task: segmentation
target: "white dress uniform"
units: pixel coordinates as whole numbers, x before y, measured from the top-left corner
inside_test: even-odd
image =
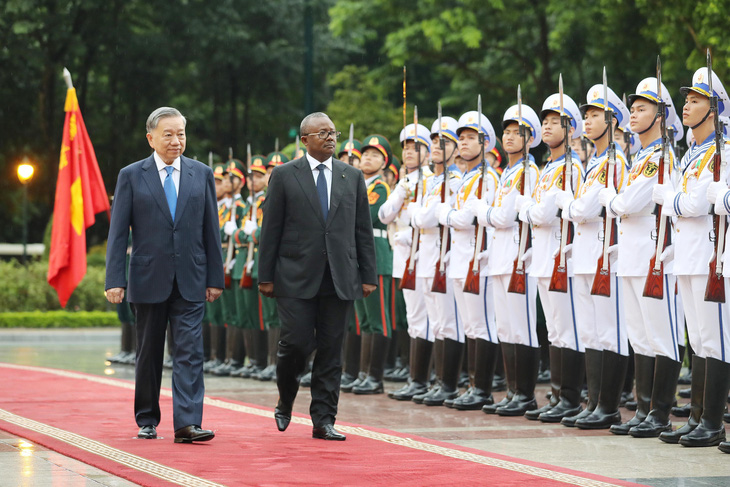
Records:
[[[549,341],[552,346],[560,348],[567,348],[577,351],[583,351],[577,329],[573,289],[572,264],[570,260],[567,261],[568,282],[568,293],[550,292],[549,288],[554,266],[554,255],[559,249],[561,234],[560,220],[557,216],[558,209],[555,203],[556,193],[561,190],[562,181],[566,159],[564,155],[554,161],[549,161],[543,169],[535,190],[534,199],[521,213],[532,227],[532,259],[529,276],[536,278],[538,290],[545,315]],[[583,176],[582,169],[577,156],[572,156],[572,189],[579,192]]]
[[[603,218],[599,216],[602,208],[598,200],[598,192],[604,188],[608,161],[608,148],[602,154],[593,156],[587,164],[585,178],[574,200],[564,207],[563,216],[574,222],[574,239],[572,247],[572,258],[574,277],[574,291],[579,337],[584,347],[596,350],[608,350],[627,357],[628,347],[621,295],[620,284],[615,274],[615,265],[611,269],[611,297],[594,296],[590,293],[599,258],[603,252]],[[615,185],[617,192],[621,192],[626,183],[628,170],[624,153],[616,146]]]
[[[386,202],[379,208],[378,215],[381,222],[388,224],[392,222],[396,223],[398,230],[395,236],[396,244],[393,248],[393,275],[397,278],[402,277],[405,271],[405,266],[410,254],[410,242],[413,230],[410,224],[410,211],[419,206],[423,195],[424,183],[418,184],[419,171],[415,170],[407,174],[405,178],[395,188]],[[406,309],[409,337],[414,338],[422,338],[433,342],[434,336],[427,313],[422,286],[422,281],[416,279],[416,290],[403,289],[403,293]],[[418,186],[419,194],[415,203],[411,201],[406,204],[407,195],[415,192]],[[426,169],[422,171],[422,178],[424,182],[430,172]]]

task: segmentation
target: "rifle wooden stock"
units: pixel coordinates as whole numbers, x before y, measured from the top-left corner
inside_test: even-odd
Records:
[[[567,233],[565,240],[566,245],[572,242],[573,232],[573,228],[568,220],[562,220],[561,233],[561,245],[558,254],[554,260],[554,266],[549,286],[549,291],[567,293],[568,289],[567,258],[565,257],[563,252],[562,237],[563,232]]]
[[[445,244],[445,251],[442,251],[436,264],[435,272],[431,292],[446,293],[446,266],[442,264],[442,256],[450,249],[450,233],[448,228],[442,225],[441,230],[441,242],[442,248]],[[444,244],[444,239],[446,239],[446,243]]]
[[[507,291],[511,293],[525,294],[526,290],[525,273],[525,262],[520,260],[529,247],[530,242],[529,225],[520,220],[518,232],[520,236],[518,256],[515,259],[512,274],[509,282]],[[530,170],[529,161],[526,164],[520,177],[520,194],[524,196],[526,177],[526,172]]]
[[[415,262],[411,269],[411,257],[409,257],[406,263],[406,268],[402,277],[399,285],[399,289],[404,290],[415,290],[416,286],[416,275]]]
[[[709,266],[709,273],[705,293],[705,301],[721,303],[725,303],[725,296],[724,279],[722,275],[718,275],[716,271],[717,263],[717,256],[714,256]],[[715,218],[719,218],[716,215]]]
[[[480,292],[480,274],[481,268],[478,256],[484,250],[486,238],[485,235],[487,230],[478,225],[477,228],[477,235],[481,235],[481,238],[477,237],[475,249],[475,255],[470,262],[465,281],[463,291],[469,293],[478,295]],[[481,234],[479,233],[481,229]]]
[[[663,262],[659,262],[658,267],[656,264],[656,257],[655,255],[651,257],[649,265],[649,270],[647,275],[643,292],[644,297],[654,298],[659,300],[663,299],[663,277],[664,273]]]
[[[591,295],[598,295],[607,297],[611,297],[610,258],[604,252],[599,257],[597,263],[597,267],[591,290]],[[604,238],[609,240],[608,247],[617,244],[616,233],[616,223],[615,219],[611,219],[611,225],[605,227],[610,234],[607,237],[604,232]]]
[[[723,264],[721,260],[724,250],[724,242],[726,226],[726,217],[723,215],[713,215],[714,247],[714,254],[709,266],[709,272],[705,295],[705,301],[721,303],[725,303],[725,296],[724,281],[722,269]],[[721,153],[722,147],[718,141],[717,145],[719,150],[715,151],[713,163],[713,181],[720,181],[721,177],[722,156]],[[710,209],[714,214],[714,206]]]

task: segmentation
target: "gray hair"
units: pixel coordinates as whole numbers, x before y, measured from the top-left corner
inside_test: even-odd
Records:
[[[326,113],[322,112],[315,112],[308,115],[301,121],[300,128],[300,135],[305,135],[308,131],[308,127],[310,122],[315,119],[321,118],[325,118],[329,119],[329,117]]]
[[[180,111],[174,108],[170,107],[160,107],[153,111],[149,116],[146,122],[146,127],[147,133],[151,133],[158,125],[159,121],[164,118],[175,117],[179,117],[183,119],[184,127],[186,124],[186,118],[182,115]]]

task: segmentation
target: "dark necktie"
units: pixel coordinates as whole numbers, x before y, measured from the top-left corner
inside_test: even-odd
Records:
[[[324,172],[327,166],[324,164],[320,164],[317,168],[319,171],[319,175],[317,181],[317,191],[322,211],[323,217],[326,222],[328,213],[328,195],[326,178]]]
[[[177,196],[173,179],[172,175],[174,170],[172,166],[165,167],[167,175],[164,181],[164,190],[168,204],[171,215],[174,222],[176,208]]]

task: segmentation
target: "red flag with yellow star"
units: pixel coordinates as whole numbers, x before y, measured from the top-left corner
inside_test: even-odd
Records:
[[[65,307],[71,295],[87,271],[85,230],[95,223],[95,214],[104,211],[109,211],[109,202],[94,150],[81,115],[75,88],[68,88],[65,106],[65,119],[56,190],[48,272],[47,277],[48,283],[56,289],[61,306]]]

